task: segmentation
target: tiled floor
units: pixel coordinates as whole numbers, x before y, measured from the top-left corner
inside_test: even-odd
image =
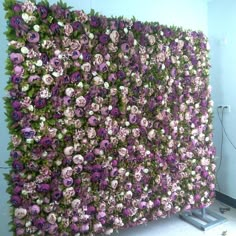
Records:
[[[204,232],[187,223],[183,221],[176,215],[166,219],[162,219],[158,221],[151,222],[144,226],[143,225],[133,228],[125,230],[121,230],[118,234],[115,233],[111,235],[114,236],[159,236],[215,236],[236,236],[236,209],[232,208],[228,211],[223,214],[220,214],[219,207],[224,207],[226,206],[218,201],[214,201],[216,202],[209,208],[213,211],[223,216],[227,219],[227,222],[217,226]]]

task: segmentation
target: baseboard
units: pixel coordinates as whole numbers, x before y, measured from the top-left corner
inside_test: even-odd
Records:
[[[216,194],[216,199],[234,208],[236,208],[236,199],[235,199],[224,194],[217,191],[215,192]]]

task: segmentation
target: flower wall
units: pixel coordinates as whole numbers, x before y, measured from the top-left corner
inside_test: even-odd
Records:
[[[8,126],[11,135],[9,164],[12,168],[7,178],[9,182],[10,203],[12,207],[12,220],[11,224],[14,235],[84,235],[109,234],[119,229],[131,227],[186,210],[210,205],[214,199],[215,178],[214,149],[212,141],[212,102],[210,97],[208,49],[206,37],[200,32],[165,26],[155,22],[144,23],[135,19],[107,18],[92,11],[89,15],[80,10],[74,10],[62,2],[50,6],[46,0],[37,4],[33,1],[18,2],[6,0],[4,4],[8,23],[7,36],[9,43],[9,56],[6,67],[9,80],[6,88],[9,94],[5,101]]]

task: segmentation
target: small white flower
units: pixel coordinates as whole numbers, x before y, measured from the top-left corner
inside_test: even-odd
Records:
[[[33,105],[30,105],[27,107],[29,111],[33,111],[34,109]]]
[[[125,175],[127,177],[131,174],[128,172],[126,172]]]
[[[124,28],[125,35],[126,34],[128,33],[128,29],[126,28]]]
[[[60,133],[57,135],[58,139],[62,139],[63,137],[64,136]]]
[[[79,57],[82,61],[83,59],[83,55],[81,53]]]
[[[127,127],[131,124],[127,121],[126,120],[125,124]]]
[[[109,156],[108,159],[110,161],[113,159],[112,156]]]
[[[122,90],[124,89],[124,86],[120,86],[119,89]]]
[[[32,225],[31,221],[27,221],[25,225],[26,227],[30,227]]]
[[[39,206],[40,205],[43,203],[43,200],[39,199],[38,198],[36,202]]]
[[[26,139],[26,143],[30,143],[28,144],[33,143],[34,140],[32,139]]]
[[[163,36],[164,35],[163,31],[160,31],[160,35]]]
[[[59,26],[63,27],[64,25],[64,23],[59,21],[58,24]]]
[[[29,53],[29,49],[27,47],[23,47],[22,46],[21,51],[23,54],[28,54]]]
[[[112,130],[108,130],[108,134],[111,135],[113,134]]]
[[[83,88],[83,82],[79,82],[77,86],[78,87]]]
[[[28,14],[27,13],[23,13],[22,16],[22,18],[27,24],[30,20],[30,18]]]
[[[110,62],[110,61],[107,61],[106,63],[109,67],[111,63]]]
[[[89,33],[89,37],[90,39],[94,39],[94,34],[93,33]]]
[[[55,72],[55,71],[51,74],[55,77],[59,77],[60,75],[60,73],[59,72]]]
[[[37,62],[35,64],[36,66],[41,67],[43,64],[42,60],[37,60]]]
[[[106,82],[105,81],[104,86],[107,90],[109,88],[109,84],[110,83]]]
[[[165,68],[165,64],[162,64],[161,69],[164,70]]]
[[[134,45],[135,47],[138,43],[136,39],[134,41]]]
[[[108,108],[108,110],[112,110],[112,105],[109,105]]]
[[[23,86],[21,90],[24,92],[28,90],[29,89],[29,85],[27,84],[24,86]]]
[[[89,115],[93,115],[95,113],[93,111],[89,111]]]
[[[146,168],[142,171],[146,174],[149,173],[149,169]]]
[[[34,25],[33,29],[37,32],[41,31],[40,30],[40,26],[38,25]]]

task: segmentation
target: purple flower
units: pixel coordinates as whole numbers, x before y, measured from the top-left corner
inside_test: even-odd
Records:
[[[99,66],[99,71],[103,73],[107,72],[108,70],[108,65],[105,63],[101,63]]]
[[[21,193],[22,189],[22,187],[18,186],[16,186],[13,188],[13,192],[12,193],[16,195]]]
[[[75,72],[70,75],[70,79],[72,83],[77,83],[81,81],[82,77],[82,76],[80,72]]]
[[[10,56],[10,60],[15,64],[21,64],[24,60],[24,58],[22,54],[20,53],[11,53]]]
[[[59,68],[61,65],[61,61],[58,57],[54,57],[50,60],[50,64],[51,64],[53,68]]]
[[[24,137],[27,139],[33,138],[36,132],[31,128],[29,127],[25,127],[27,128],[23,128],[21,131]]]
[[[107,135],[107,130],[104,128],[99,128],[97,131],[97,135],[102,138],[105,138]]]
[[[13,109],[19,111],[21,108],[21,103],[18,101],[16,100],[12,102],[12,105]]]
[[[39,184],[37,187],[37,191],[40,192],[46,193],[50,191],[50,185],[48,184],[42,183],[44,184]]]
[[[113,73],[108,76],[108,81],[113,82],[115,82],[117,78],[117,75]]]
[[[197,194],[194,196],[194,200],[197,202],[199,202],[201,199],[201,195],[199,194]]]
[[[32,31],[28,33],[27,36],[27,40],[31,43],[36,43],[40,40],[40,36],[38,32]]]
[[[107,140],[102,140],[100,143],[100,148],[104,150],[107,150],[110,146],[110,142]]]
[[[137,123],[137,116],[134,114],[130,114],[129,117],[129,121],[132,125],[133,124]]]
[[[75,21],[71,23],[72,28],[73,26],[73,31],[81,31],[79,32],[83,31],[83,26],[80,21]]]
[[[11,77],[11,81],[15,84],[19,84],[22,80],[22,78],[20,76],[14,75]]]
[[[39,214],[40,212],[40,207],[38,205],[34,205],[32,206],[31,206],[29,210],[30,214],[35,215]]]
[[[118,117],[119,117],[121,113],[120,112],[119,108],[115,108],[117,107],[113,108],[111,111],[111,114],[112,116],[117,118]]]
[[[18,111],[13,111],[12,113],[12,117],[14,121],[20,121],[23,117],[23,116],[22,112]]]
[[[83,117],[85,115],[85,111],[81,108],[76,108],[75,111],[75,115],[78,117]]]
[[[21,163],[18,159],[14,159],[16,160],[13,160],[12,166],[14,170],[15,169],[17,171],[22,171],[24,168],[24,166],[22,162]]]
[[[48,8],[47,7],[42,5],[38,5],[37,8],[39,14],[42,19],[45,19],[48,15]]]
[[[118,79],[121,79],[122,80],[126,78],[126,73],[123,71],[119,70],[116,74]]]
[[[91,54],[85,51],[85,52],[82,53],[83,57],[83,59],[85,62],[89,62],[90,61],[92,57]]]
[[[73,234],[77,234],[79,232],[79,228],[77,224],[73,223],[70,225],[70,228]]]
[[[96,28],[99,27],[101,22],[100,23],[100,18],[96,17],[97,16],[92,16],[90,22],[90,24],[91,26]]]
[[[95,158],[95,157],[93,153],[94,152],[90,152],[86,154],[84,158],[85,158],[86,161],[90,162],[94,160]]]
[[[95,207],[91,205],[87,207],[87,212],[86,213],[90,215],[93,215],[97,212]]]
[[[40,77],[37,75],[32,75],[28,78],[28,82],[31,83],[35,81],[40,80]]]
[[[67,187],[71,186],[73,183],[73,178],[69,177],[70,178],[63,179],[63,184]]]
[[[106,34],[101,34],[99,37],[99,41],[103,44],[107,44],[109,40],[109,36]]]
[[[40,144],[40,145],[44,147],[45,148],[47,148],[51,146],[52,144],[52,138],[46,136],[42,138],[41,137]]]
[[[123,215],[126,217],[128,217],[132,215],[132,212],[130,208],[125,208],[123,211]]]
[[[89,125],[93,126],[97,126],[99,123],[98,119],[94,116],[91,116],[88,120]]]
[[[17,236],[21,236],[25,235],[25,229],[23,228],[16,228],[16,234]]]
[[[35,108],[40,109],[45,107],[47,102],[46,103],[46,99],[44,98],[36,97],[34,100],[34,102]]]
[[[14,12],[19,12],[23,9],[21,9],[21,5],[17,3],[15,4],[14,4],[12,8]]]
[[[133,27],[136,31],[141,32],[143,28],[143,24],[139,21],[135,21],[137,22],[134,22]]]
[[[167,37],[167,38],[172,36],[172,34],[173,34],[171,29],[167,28],[163,29],[164,36]]]
[[[42,229],[44,225],[46,222],[47,221],[43,218],[42,217],[38,218],[34,220],[33,221],[33,225],[37,227],[38,229]]]
[[[60,31],[60,27],[58,23],[54,23],[50,25],[50,29],[52,33],[59,33]]]
[[[75,50],[73,51],[71,56],[73,60],[75,60],[79,58],[80,56],[80,52],[77,50]]]
[[[41,56],[40,57],[44,65],[48,63],[49,59],[47,53],[43,53],[45,52],[41,53]]]
[[[80,228],[80,232],[83,233],[84,233],[88,231],[89,231],[89,224],[87,223],[88,224],[83,224]]]
[[[128,53],[130,49],[129,44],[128,43],[124,43],[121,45],[121,49],[124,53]]]
[[[21,16],[13,16],[10,20],[10,25],[14,28],[19,30],[20,29],[24,29],[24,22]]]
[[[94,172],[91,177],[91,181],[94,182],[98,182],[99,181],[101,177],[101,173],[99,172]]]
[[[20,206],[22,201],[20,197],[21,196],[15,195],[14,194],[11,198],[11,200],[10,200],[13,206],[15,207],[19,207]]]
[[[57,201],[62,198],[62,192],[59,190],[55,190],[52,194],[52,199],[55,201]]]
[[[138,205],[139,209],[144,210],[142,209],[146,209],[147,205],[148,204],[144,201],[141,201],[141,203],[140,201]]]

